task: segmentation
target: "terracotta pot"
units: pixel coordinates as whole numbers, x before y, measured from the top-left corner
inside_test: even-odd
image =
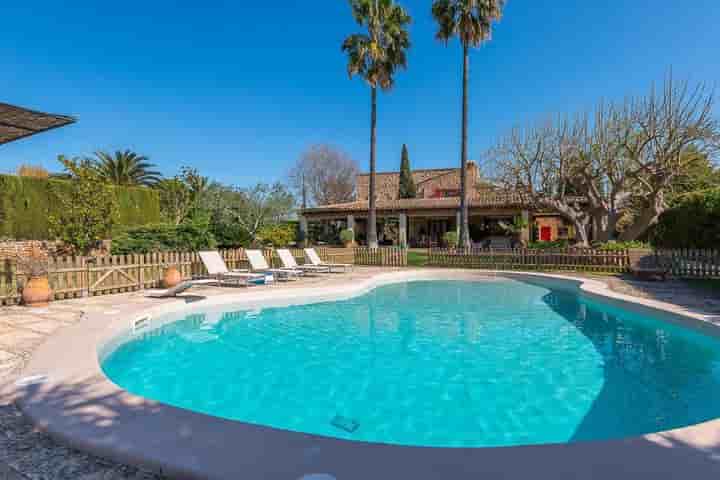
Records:
[[[52,290],[50,289],[49,282],[47,277],[35,277],[30,279],[24,287],[22,293],[22,299],[24,304],[30,306],[46,306],[53,296]]]
[[[169,266],[165,271],[163,279],[163,283],[166,288],[172,288],[176,286],[182,282],[182,276],[178,269],[174,266]]]

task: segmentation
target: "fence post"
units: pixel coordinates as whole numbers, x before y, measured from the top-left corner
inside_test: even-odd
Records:
[[[139,290],[144,290],[145,288],[144,273],[144,255],[140,254],[136,256],[138,267],[138,274]]]
[[[84,268],[84,273],[85,291],[83,295],[85,297],[91,297],[91,287],[90,289],[91,284],[90,265],[93,263],[91,258],[86,256],[81,257]]]

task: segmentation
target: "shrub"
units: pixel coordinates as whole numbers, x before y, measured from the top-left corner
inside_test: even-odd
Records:
[[[453,247],[457,247],[458,243],[458,236],[457,232],[453,231],[449,231],[444,234],[443,239],[447,246],[453,248]]]
[[[111,253],[115,255],[148,253],[160,251],[191,252],[216,248],[217,243],[207,223],[199,222],[191,222],[178,225],[168,224],[157,224],[130,228],[118,234],[113,240]]]
[[[354,241],[355,237],[354,231],[351,229],[345,229],[340,232],[340,239],[342,243],[346,244],[350,243]]]
[[[612,241],[610,242],[594,244],[593,247],[601,251],[610,251],[614,252],[619,251],[623,251],[627,249],[637,249],[650,248],[650,245],[647,243],[639,241],[635,241],[617,242]]]
[[[267,225],[261,228],[258,232],[257,238],[262,244],[277,247],[284,247],[296,241],[296,228],[295,224],[289,223],[284,223],[282,224],[277,224]]]
[[[45,179],[49,178],[49,172],[44,168],[40,166],[26,165],[20,165],[17,169],[16,173],[19,177],[23,177]]]
[[[246,247],[251,244],[251,238],[247,231],[237,223],[225,220],[213,219],[210,223],[210,230],[217,242],[218,248],[235,248]]]
[[[670,209],[662,214],[651,235],[651,242],[656,246],[666,248],[716,248],[720,243],[720,188],[694,192],[679,196],[673,203]]]
[[[50,195],[51,202],[56,208],[56,212],[47,216],[50,235],[61,240],[78,252],[86,254],[101,240],[108,237],[117,219],[117,201],[110,186],[103,182],[92,168],[69,159],[62,159],[67,170],[73,175],[67,185],[61,187],[57,184],[51,184]]]
[[[528,244],[528,248],[533,249],[563,249],[568,247],[570,243],[566,240],[558,240],[554,241],[549,241],[531,242]]]

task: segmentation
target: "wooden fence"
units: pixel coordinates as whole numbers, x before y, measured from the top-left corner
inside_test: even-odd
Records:
[[[628,251],[609,252],[590,249],[550,249],[546,250],[521,248],[517,249],[463,249],[431,248],[429,252],[428,265],[433,266],[488,269],[493,270],[554,270],[620,273],[627,271],[629,264]]]
[[[52,257],[49,263],[49,280],[56,299],[112,294],[159,286],[167,265],[176,265],[184,278],[197,278],[207,274],[197,254],[163,252],[150,254],[91,257]],[[591,249],[558,249],[548,250],[516,249],[510,250],[430,248],[426,265],[441,267],[474,268],[498,270],[517,270],[576,271],[621,273],[627,271],[630,263],[629,251],[610,252]],[[681,278],[720,278],[720,250],[657,250],[655,253],[663,264],[667,265],[673,276]],[[383,247],[375,249],[360,247],[355,249],[315,247],[321,258],[328,262],[378,266],[404,267],[408,265],[407,249],[395,247]],[[0,258],[0,305],[16,304],[19,300],[20,287],[25,280],[25,274],[17,271],[13,260]],[[244,249],[220,251],[229,269],[248,267]],[[280,263],[274,251],[268,249],[263,252],[270,265],[279,267]],[[299,262],[304,262],[304,252],[300,249],[290,249]]]
[[[672,250],[660,249],[655,252],[658,257],[661,264],[667,266],[670,270],[672,276],[686,278],[720,278],[720,250],[702,249],[676,249]]]
[[[118,293],[159,286],[167,266],[175,265],[185,279],[195,278],[206,275],[206,270],[196,253],[159,252],[161,253],[89,257],[66,256],[49,258],[49,280],[56,299],[62,299]],[[0,305],[16,304],[20,299],[20,287],[26,279],[24,274],[16,270],[14,262],[9,259],[0,259]],[[353,263],[354,257],[352,249],[317,247],[316,251],[324,261],[339,263]],[[220,251],[229,269],[247,268],[248,263],[243,249]],[[280,262],[274,250],[266,249],[263,253],[271,266],[280,266]],[[304,253],[302,249],[290,249],[299,263],[304,261]]]
[[[377,266],[385,266],[402,267],[407,266],[407,249],[398,247],[383,247],[375,248],[359,247],[354,249],[354,262],[356,265]]]

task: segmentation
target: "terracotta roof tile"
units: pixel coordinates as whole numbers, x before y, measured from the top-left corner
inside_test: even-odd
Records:
[[[459,197],[450,197],[446,198],[424,198],[389,200],[377,201],[376,206],[378,210],[415,210],[438,209],[454,209],[459,208]],[[513,194],[485,193],[469,200],[469,206],[477,208],[488,207],[516,207],[524,205],[521,196]],[[348,212],[367,211],[369,207],[367,201],[358,201],[354,202],[322,206],[305,209],[302,213]]]

